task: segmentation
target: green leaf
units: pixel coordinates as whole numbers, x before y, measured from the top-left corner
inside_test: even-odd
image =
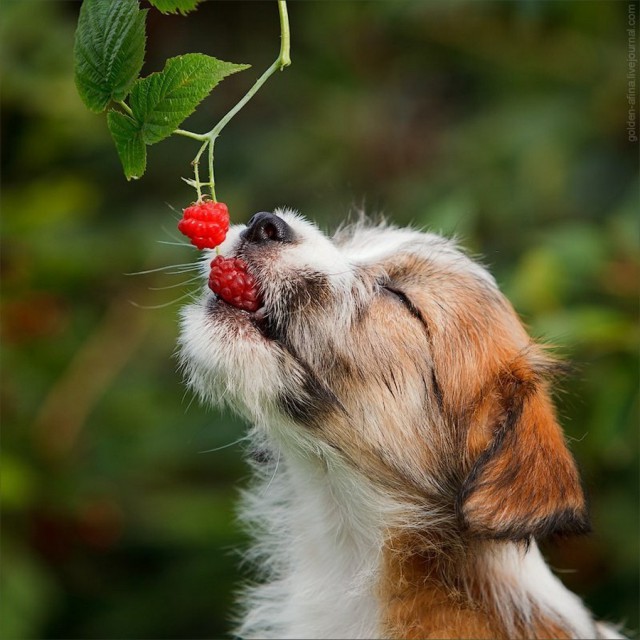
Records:
[[[183,16],[196,8],[200,1],[201,0],[149,0],[150,4],[163,13],[175,13],[180,12]]]
[[[130,105],[135,119],[141,126],[142,138],[146,144],[154,144],[167,137],[194,111],[197,106],[224,77],[247,68],[249,65],[239,65],[222,61],[202,54],[187,54],[179,57],[170,58],[162,72],[154,73],[136,82],[130,96]]]
[[[84,103],[93,112],[103,112],[111,101],[121,101],[127,96],[140,72],[144,60],[145,46],[145,19],[147,10],[139,10],[137,0],[84,0],[80,12],[74,46],[75,80],[78,91]]]
[[[146,147],[142,135],[140,123],[127,115],[111,109],[107,115],[108,126],[116,146],[127,180],[140,178],[144,173],[146,168]]]

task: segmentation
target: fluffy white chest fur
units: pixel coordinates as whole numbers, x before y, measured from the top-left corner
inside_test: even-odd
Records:
[[[267,582],[247,592],[246,614],[239,631],[240,637],[289,638],[374,638],[379,634],[379,613],[374,588],[380,565],[381,538],[375,515],[370,512],[365,496],[358,495],[358,487],[349,487],[348,478],[341,478],[338,469],[328,482],[328,473],[317,460],[285,460],[281,450],[279,457],[260,472],[264,479],[245,497],[243,515],[257,533],[256,550],[267,575]],[[348,496],[349,488],[356,491]]]
[[[577,470],[555,416],[550,391],[557,363],[530,338],[490,274],[447,240],[435,235],[359,223],[328,239],[313,225],[291,212],[259,213],[244,227],[233,227],[221,252],[242,262],[258,285],[261,307],[251,314],[206,292],[183,312],[181,351],[188,381],[208,402],[226,403],[255,425],[251,433],[256,483],[244,496],[242,514],[256,542],[248,556],[262,572],[258,584],[245,590],[240,606],[238,635],[253,638],[620,638],[615,630],[594,620],[584,604],[553,575],[538,552],[536,537],[587,532],[588,520]]]

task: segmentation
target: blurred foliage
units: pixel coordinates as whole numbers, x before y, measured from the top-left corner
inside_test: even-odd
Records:
[[[576,368],[558,396],[558,407],[590,492],[595,534],[546,549],[555,568],[571,571],[562,577],[601,616],[638,628],[637,290],[639,266],[637,150],[626,138],[626,6],[623,2],[348,1],[291,3],[294,66],[273,78],[224,133],[216,148],[219,192],[238,223],[281,204],[296,207],[326,228],[334,228],[355,207],[457,236],[488,264],[536,336],[558,346]],[[126,183],[104,121],[83,108],[73,85],[72,44],[79,3],[42,0],[5,0],[1,7],[0,60],[2,76],[2,559],[0,621],[3,638],[215,638],[227,634],[233,587],[242,579],[233,551],[243,540],[232,514],[237,488],[246,475],[238,444],[212,452],[241,438],[245,428],[232,417],[199,407],[183,389],[174,356],[179,303],[194,287],[187,276],[156,272],[135,276],[125,274],[193,261],[196,252],[173,244],[178,211],[194,197],[179,176],[189,176],[196,143],[180,138],[157,145],[144,180]],[[146,73],[160,69],[168,56],[194,51],[251,63],[256,74],[278,54],[278,24],[275,2],[205,2],[189,18],[150,13]],[[191,117],[190,129],[205,131],[245,92],[251,77],[232,77]]]

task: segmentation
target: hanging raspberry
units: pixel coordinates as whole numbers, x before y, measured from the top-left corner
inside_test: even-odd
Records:
[[[223,242],[229,228],[230,220],[227,206],[223,202],[203,201],[194,204],[184,209],[182,218],[178,224],[178,229],[189,238],[192,244],[201,250],[205,248],[215,248]]]

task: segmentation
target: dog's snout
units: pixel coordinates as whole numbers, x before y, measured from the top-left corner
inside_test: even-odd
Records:
[[[247,228],[241,234],[246,241],[256,243],[262,243],[272,241],[288,243],[294,241],[294,233],[292,228],[280,217],[270,212],[259,212],[252,217],[247,224]]]

